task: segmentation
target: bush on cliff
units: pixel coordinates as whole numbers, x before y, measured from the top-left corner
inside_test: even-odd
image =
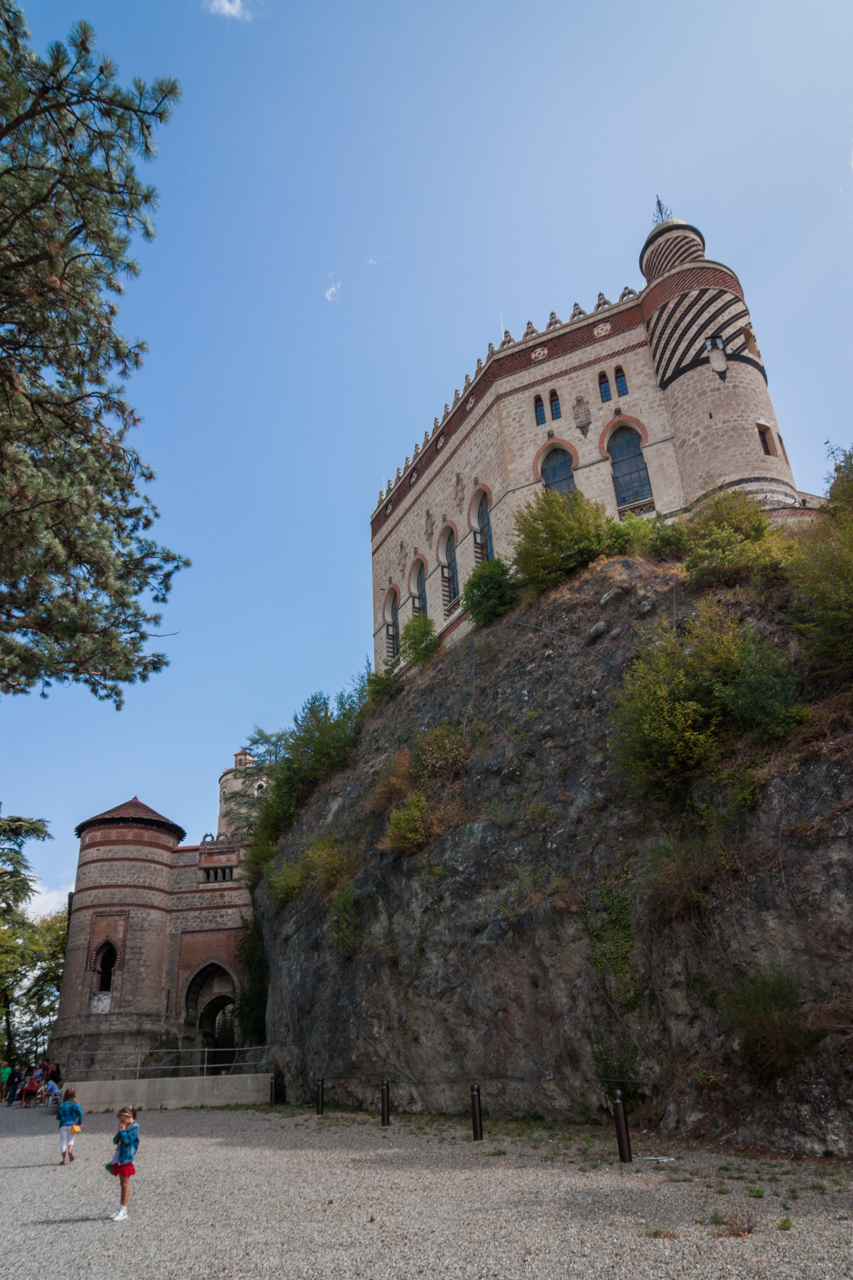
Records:
[[[782,736],[800,719],[792,707],[797,678],[778,651],[725,610],[717,600],[704,599],[681,633],[662,619],[639,637],[637,658],[625,676],[613,712],[614,733],[613,754],[621,771],[641,787],[672,797],[717,757],[726,733],[730,729],[744,730],[760,739]]]
[[[468,757],[470,751],[461,731],[444,722],[432,730],[416,734],[413,741],[411,755],[412,774],[419,781],[449,779],[457,774]]]
[[[434,838],[435,823],[425,796],[419,792],[411,792],[402,805],[392,811],[381,847],[386,851],[411,855],[418,852]]]
[[[853,675],[853,524],[853,512],[839,504],[816,516],[810,526],[796,540],[788,575],[796,593],[791,615],[794,624],[805,636],[814,661],[822,671],[847,680]]]
[[[690,545],[690,528],[685,518],[681,517],[670,523],[666,522],[659,514],[652,520],[627,511],[622,520],[622,526],[628,539],[631,553],[649,557],[659,561],[675,561],[683,559],[688,552]]]
[[[704,501],[695,513],[689,527],[689,553],[686,562],[690,586],[697,590],[717,585],[730,586],[751,582],[763,589],[784,580],[792,546],[791,539],[784,534],[772,529],[765,511],[751,494],[738,491],[714,494]]]
[[[429,662],[441,649],[441,640],[436,636],[434,622],[423,613],[412,618],[404,625],[400,638],[399,651],[403,666],[422,666]]]
[[[361,675],[351,690],[338,694],[334,702],[321,693],[313,694],[294,717],[293,728],[281,733],[278,759],[269,765],[267,772],[268,781],[243,867],[243,875],[252,891],[257,887],[277,849],[282,836],[295,820],[300,810],[319,782],[348,765],[357,741],[367,694],[367,676]]]
[[[629,543],[628,535],[620,523],[605,514],[604,507],[587,499],[578,489],[567,496],[552,490],[543,490],[516,512],[514,518],[516,537],[515,565],[521,579],[534,593],[539,594],[555,586],[576,571],[583,568],[602,555],[613,555],[627,550]]]
[[[721,1009],[731,1030],[739,1037],[741,1054],[747,1066],[759,1080],[768,1081],[785,1074],[795,1067],[823,1037],[823,1032],[809,1027],[801,1007],[799,984],[796,974],[786,968],[767,968],[747,976],[731,985],[721,998]]]
[[[477,628],[481,628],[515,608],[519,601],[520,586],[509,565],[499,557],[495,556],[477,566],[467,580],[462,593],[462,603]]]

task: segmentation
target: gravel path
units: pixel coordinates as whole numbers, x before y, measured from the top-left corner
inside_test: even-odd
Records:
[[[487,1123],[486,1142],[474,1145],[461,1122],[396,1116],[384,1132],[375,1117],[331,1112],[321,1119],[295,1109],[181,1111],[140,1113],[141,1143],[127,1222],[116,1225],[105,1218],[118,1204],[118,1185],[102,1168],[112,1152],[113,1117],[87,1115],[74,1166],[60,1167],[56,1117],[0,1106],[0,1177],[2,1181],[4,1274],[19,1280],[89,1276],[139,1280],[279,1276],[292,1280],[413,1280],[418,1277],[559,1280],[563,1277],[656,1278],[835,1280],[853,1276],[853,1169],[828,1160],[792,1162],[634,1136],[635,1164],[620,1172],[611,1133],[600,1128]],[[726,1236],[722,1218],[748,1226],[748,1235]],[[643,1158],[650,1155],[675,1157],[659,1164]],[[777,1227],[784,1216],[793,1220],[790,1231]]]

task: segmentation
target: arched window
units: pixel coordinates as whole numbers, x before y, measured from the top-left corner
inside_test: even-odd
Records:
[[[565,450],[558,447],[549,452],[542,465],[541,470],[546,489],[550,489],[568,495],[576,489],[572,471],[572,456]]]
[[[555,389],[550,392],[550,407],[552,420],[556,420],[561,418],[561,411],[559,397]]]
[[[423,562],[419,562],[416,578],[416,590],[413,597],[413,610],[416,615],[420,615],[427,616],[427,600],[425,580],[425,568]]]
[[[598,379],[599,383],[600,395],[603,404],[612,400],[612,395],[609,380],[605,372],[601,372]]]
[[[621,426],[613,433],[608,443],[608,452],[612,461],[612,471],[617,504],[620,508],[647,501],[653,497],[647,470],[641,447],[641,438],[638,432],[627,426]]]
[[[386,607],[386,661],[390,663],[395,661],[399,655],[399,602],[397,592],[393,591]]]
[[[537,395],[534,400],[535,417],[537,425],[545,425],[546,419],[544,405],[541,396]]]
[[[484,491],[479,502],[477,518],[479,527],[474,531],[475,557],[477,563],[490,560],[494,557],[494,551],[488,500],[488,495]]]
[[[111,992],[113,972],[117,962],[117,953],[115,948],[111,943],[107,943],[103,948],[100,953],[97,969],[98,974],[97,987],[98,992]]]
[[[621,367],[617,367],[615,371],[616,388],[618,397],[628,396],[628,386],[625,374]]]
[[[459,605],[459,585],[454,532],[451,528],[447,535],[444,550],[444,562],[441,567],[444,606],[445,616],[449,616]]]

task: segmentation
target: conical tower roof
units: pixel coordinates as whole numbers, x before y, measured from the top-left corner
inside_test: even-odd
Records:
[[[87,830],[97,827],[121,825],[140,826],[164,830],[174,835],[180,841],[185,838],[186,832],[182,828],[140,801],[137,796],[116,807],[83,821],[76,827],[75,832],[78,838]]]

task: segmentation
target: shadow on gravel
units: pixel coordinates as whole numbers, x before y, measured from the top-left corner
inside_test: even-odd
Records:
[[[104,1221],[109,1220],[103,1215],[81,1215],[81,1216],[58,1219],[49,1219],[31,1220],[27,1225],[46,1227],[70,1225],[85,1222]]]

